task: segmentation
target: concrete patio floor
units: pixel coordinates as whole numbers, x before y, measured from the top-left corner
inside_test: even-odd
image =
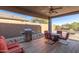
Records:
[[[79,41],[78,40],[74,40],[70,39],[66,41],[68,43],[66,44],[62,43],[64,42],[58,42],[53,45],[51,45],[44,42],[47,41],[43,38],[45,37],[39,39],[33,40],[30,42],[25,42],[21,43],[21,45],[24,49],[26,53],[79,53]]]

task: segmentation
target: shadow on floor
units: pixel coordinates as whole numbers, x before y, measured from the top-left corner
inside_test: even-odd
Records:
[[[41,39],[34,40],[30,42],[25,43],[27,42],[21,43],[22,48],[23,46],[24,48],[26,53],[79,53],[79,41],[78,40],[74,40],[70,39],[66,41],[67,43],[68,44],[63,44],[63,42],[57,42],[56,44],[52,45],[46,44],[45,41],[46,41],[45,38],[41,38]]]

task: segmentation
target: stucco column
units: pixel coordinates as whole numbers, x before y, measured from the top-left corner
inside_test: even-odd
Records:
[[[53,19],[49,18],[48,23],[48,30],[51,34],[52,32],[52,20]]]

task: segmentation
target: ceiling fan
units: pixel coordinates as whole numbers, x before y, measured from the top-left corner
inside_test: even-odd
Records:
[[[57,7],[49,6],[49,14],[55,13],[59,13],[55,10],[62,9],[62,7]]]

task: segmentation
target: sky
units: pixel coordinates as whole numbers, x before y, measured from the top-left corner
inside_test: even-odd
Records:
[[[74,15],[69,15],[60,17],[54,18],[52,20],[52,24],[60,25],[65,24],[69,24],[75,22],[79,22],[79,14],[72,14]]]
[[[3,12],[14,15],[24,17],[26,19],[27,19],[31,20],[32,18],[32,16],[24,15],[19,13],[7,11],[8,10],[0,10],[0,13]]]
[[[71,15],[65,16],[54,18],[52,18],[52,24],[59,25],[66,24],[70,23],[68,24],[75,22],[79,22],[79,14],[75,14]],[[17,13],[4,10],[0,10],[0,12],[4,12],[18,16],[24,17],[26,19],[30,20],[34,17],[30,16]]]

